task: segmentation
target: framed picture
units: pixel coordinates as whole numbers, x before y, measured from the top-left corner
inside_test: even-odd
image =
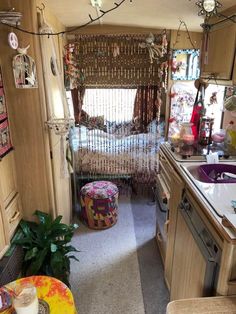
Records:
[[[171,79],[174,80],[194,80],[200,77],[200,71],[199,60],[200,50],[198,49],[179,49],[177,50],[173,50],[171,69]]]
[[[0,158],[4,157],[7,153],[13,149],[10,137],[9,126],[8,121],[7,119],[0,123]]]
[[[2,87],[0,87],[0,121],[1,121],[7,118],[7,114],[6,105],[4,91]]]

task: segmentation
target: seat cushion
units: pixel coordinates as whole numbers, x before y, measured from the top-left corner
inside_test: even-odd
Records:
[[[81,188],[81,195],[86,196],[92,199],[105,199],[113,197],[114,195],[118,193],[118,189],[116,185],[109,181],[96,181],[88,183]]]

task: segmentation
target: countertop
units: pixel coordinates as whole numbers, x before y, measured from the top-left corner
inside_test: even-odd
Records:
[[[231,205],[231,200],[236,200],[236,183],[216,183],[218,184],[211,183],[207,183],[201,182],[194,177],[189,171],[189,167],[199,166],[201,164],[206,164],[206,161],[191,161],[185,160],[181,161],[176,159],[174,154],[171,150],[169,145],[164,143],[161,148],[169,158],[177,171],[182,176],[185,181],[187,185],[194,193],[199,201],[210,215],[212,219],[221,232],[223,231],[225,235],[230,240],[236,241],[236,234],[231,228],[227,228],[222,225],[222,216],[225,214],[233,214],[234,210]],[[236,161],[230,161],[226,162],[225,160],[219,162],[224,163],[228,163],[236,165]]]
[[[200,298],[186,299],[174,301],[170,302],[167,307],[167,314],[223,314],[236,314],[236,297],[209,297],[205,298]]]

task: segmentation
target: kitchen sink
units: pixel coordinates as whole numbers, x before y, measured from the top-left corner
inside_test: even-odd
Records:
[[[224,183],[236,183],[236,165],[226,164],[216,163],[217,164],[212,164],[190,165],[186,167],[185,167],[190,174],[197,180],[201,182],[208,183],[217,183],[215,184]]]

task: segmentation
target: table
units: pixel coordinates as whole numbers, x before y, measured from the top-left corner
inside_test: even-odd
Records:
[[[220,296],[218,297],[209,297],[199,298],[185,299],[173,301],[168,304],[167,309],[167,314],[223,314],[236,314],[236,296]]]
[[[30,283],[34,285],[37,289],[37,294],[38,298],[44,300],[49,304],[50,308],[50,314],[77,314],[74,302],[73,296],[69,288],[62,282],[55,278],[46,276],[33,276],[29,277],[22,278],[8,284],[7,287],[13,287],[15,283]],[[8,309],[1,314],[9,314],[13,313],[13,309]]]

